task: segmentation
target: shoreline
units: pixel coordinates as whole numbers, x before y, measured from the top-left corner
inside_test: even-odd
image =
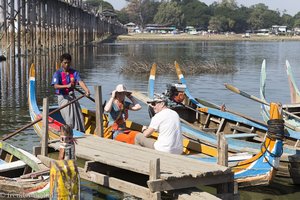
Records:
[[[140,33],[134,34],[130,34],[117,36],[117,40],[122,41],[300,41],[300,36],[279,36],[273,35],[261,36],[253,34],[248,38],[243,37],[244,34],[234,34],[224,35],[220,34],[200,35],[193,35],[185,34],[187,33],[172,35],[174,34],[160,34]]]

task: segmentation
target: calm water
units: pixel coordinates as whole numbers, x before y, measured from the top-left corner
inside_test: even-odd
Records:
[[[233,74],[203,74],[186,76],[187,82],[193,96],[202,98],[217,104],[225,103],[228,109],[241,112],[255,118],[260,119],[260,104],[233,93],[224,87],[223,83],[229,83],[248,93],[259,97],[259,88],[260,70],[263,59],[267,60],[267,97],[268,101],[287,103],[290,101],[287,78],[285,70],[285,59],[289,60],[295,72],[295,79],[300,81],[300,42],[290,42],[284,41],[276,42],[209,42],[119,42],[91,47],[84,50],[85,54],[74,61],[83,78],[94,94],[94,85],[102,85],[103,99],[108,99],[110,93],[118,83],[124,83],[128,89],[147,91],[148,74],[128,75],[120,74],[120,68],[125,66],[132,61],[167,63],[172,63],[176,60],[180,63],[190,60],[199,61],[213,61],[230,64],[236,67],[238,71]],[[0,63],[1,74],[0,113],[0,134],[10,133],[30,122],[27,101],[27,73],[28,67],[23,59],[19,60],[23,65],[17,69],[10,68],[4,63]],[[300,187],[288,185],[285,180],[278,180],[269,187],[258,187],[241,191],[241,199],[297,199],[300,194]],[[43,97],[49,96],[51,104],[55,104],[53,89],[49,86],[52,73],[40,71],[38,79],[38,101],[41,105]],[[116,196],[114,192],[106,190],[94,184],[83,182],[84,187],[81,194],[83,199],[107,199]],[[30,128],[9,141],[31,152],[32,146],[39,144],[39,138],[33,133],[33,129]],[[157,75],[156,82],[156,92],[164,91],[166,83],[177,83],[177,77],[175,73]],[[130,118],[146,124],[150,121],[145,107],[143,110],[130,115]],[[93,109],[95,105],[85,98],[81,103],[86,107]]]

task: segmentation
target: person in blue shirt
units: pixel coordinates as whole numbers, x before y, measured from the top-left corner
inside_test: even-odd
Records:
[[[90,91],[86,85],[80,77],[79,72],[72,68],[71,69],[71,64],[72,58],[70,54],[65,53],[60,56],[61,67],[55,72],[53,76],[51,85],[55,87],[55,93],[58,98],[58,104],[60,107],[67,104],[72,100],[76,99],[74,92],[74,88],[78,83],[85,92],[85,95],[88,96],[90,95]],[[85,130],[83,118],[80,105],[78,101],[68,106],[60,111],[63,118],[66,124],[70,126],[73,129],[80,130],[78,131],[84,132]]]

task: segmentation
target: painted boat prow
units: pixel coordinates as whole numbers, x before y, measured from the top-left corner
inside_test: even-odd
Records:
[[[29,111],[32,122],[42,117],[42,113],[39,108],[37,103],[36,96],[36,87],[35,70],[35,66],[33,63],[30,68],[29,77],[28,95]],[[50,116],[48,117],[49,125],[49,138],[52,139],[57,139],[60,137],[59,134],[60,128],[63,124]],[[41,136],[42,130],[42,121],[41,121],[33,125],[36,132],[39,136]],[[84,133],[77,130],[73,130],[73,136],[76,137],[80,137],[84,136]]]
[[[286,60],[286,70],[288,78],[288,81],[290,89],[291,102],[292,104],[295,103],[300,103],[300,93],[295,81],[293,74],[293,70],[288,60]]]

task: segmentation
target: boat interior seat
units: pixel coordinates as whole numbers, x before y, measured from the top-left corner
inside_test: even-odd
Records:
[[[13,170],[18,169],[20,169],[25,168],[26,164],[26,163],[20,160],[19,160],[17,161],[16,161],[8,163],[4,163],[0,164],[0,173]]]
[[[177,106],[179,107],[173,107],[172,110],[176,111],[180,117],[181,118],[190,123],[192,123],[196,122],[197,118],[196,120],[196,112],[188,108],[181,106]]]

